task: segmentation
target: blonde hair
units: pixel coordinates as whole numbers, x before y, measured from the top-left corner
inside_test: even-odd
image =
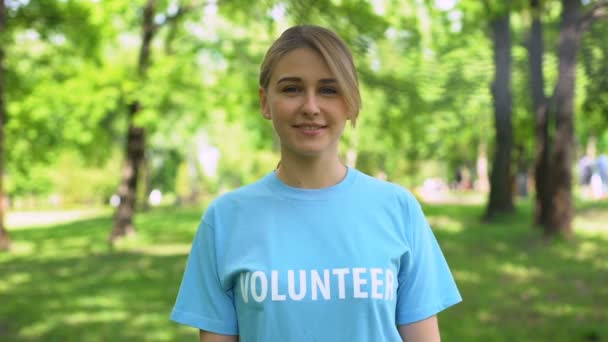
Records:
[[[349,118],[354,127],[361,105],[361,100],[357,75],[351,52],[347,46],[337,34],[327,29],[318,26],[308,25],[298,25],[290,28],[283,32],[279,38],[274,42],[266,53],[260,68],[259,85],[266,91],[268,88],[273,69],[279,60],[287,53],[298,48],[309,48],[319,53],[327,64],[331,72],[335,75],[339,88],[343,95],[349,110]]]

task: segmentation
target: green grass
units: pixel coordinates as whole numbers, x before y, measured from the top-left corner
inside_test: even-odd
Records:
[[[459,285],[464,301],[460,304],[440,315],[441,329],[446,341],[607,341],[608,335],[608,202],[580,206],[575,223],[575,241],[558,240],[550,242],[542,238],[540,231],[531,228],[531,210],[529,205],[520,205],[516,214],[503,217],[496,223],[485,225],[478,222],[483,210],[480,206],[426,206],[427,214]]]
[[[202,212],[201,208],[186,209],[161,209],[137,215],[138,238],[125,241],[111,251],[105,241],[111,226],[111,218],[104,217],[48,226],[24,227],[10,231],[14,246],[12,253],[0,254],[0,341],[195,341],[198,333],[193,329],[175,324],[168,320],[183,270],[190,243]],[[482,224],[479,219],[484,209],[477,205],[426,205],[425,209],[459,285],[465,301],[439,315],[443,339],[447,341],[608,341],[608,203],[580,204],[576,221],[576,237],[574,241],[544,241],[539,231],[530,228],[531,207],[525,203],[520,205],[516,214],[502,217],[494,224]]]

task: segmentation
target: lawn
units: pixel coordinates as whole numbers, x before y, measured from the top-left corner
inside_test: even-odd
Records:
[[[138,236],[112,249],[105,242],[111,226],[111,218],[106,216],[67,223],[17,228],[10,231],[14,246],[13,252],[0,254],[0,341],[193,341],[198,338],[195,329],[180,326],[168,320],[191,241],[201,214],[202,208],[164,208],[137,215]],[[516,214],[503,217],[496,223],[485,225],[479,221],[483,208],[478,205],[425,205],[425,210],[454,273],[465,301],[439,315],[443,339],[449,341],[608,341],[608,201],[590,204],[580,204],[575,224],[577,237],[572,241],[544,241],[537,230],[530,228],[530,205],[522,202]]]

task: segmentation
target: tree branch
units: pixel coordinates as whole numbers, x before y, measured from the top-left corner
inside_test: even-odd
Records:
[[[164,26],[170,24],[174,23],[186,14],[194,10],[198,9],[202,9],[210,3],[217,2],[212,0],[210,1],[196,2],[191,4],[187,4],[188,1],[184,1],[179,4],[176,11],[170,15],[166,15],[164,21],[155,25],[155,30],[159,29]]]
[[[581,33],[587,31],[592,24],[596,21],[600,19],[608,17],[608,0],[600,0],[593,5],[578,21],[578,31]]]
[[[165,51],[168,55],[173,53],[172,42],[175,37],[177,30],[177,23],[179,19],[189,12],[194,10],[201,9],[213,1],[199,2],[201,3],[187,4],[185,0],[179,4],[175,13],[165,16],[164,20],[161,23],[155,24],[154,30],[156,31],[166,25],[170,25],[170,30],[166,37],[165,44]]]

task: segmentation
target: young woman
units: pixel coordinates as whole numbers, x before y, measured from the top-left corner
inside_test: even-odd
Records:
[[[195,237],[175,306],[171,316],[173,321],[199,328],[202,341],[301,341],[440,341],[436,313],[459,302],[461,298],[447,264],[418,203],[410,192],[397,185],[375,179],[343,164],[338,156],[338,144],[347,120],[354,125],[360,108],[358,81],[350,50],[335,33],[317,26],[297,26],[286,30],[269,49],[261,66],[259,93],[263,118],[271,121],[280,140],[281,158],[278,168],[256,182],[219,197],[207,208]]]

